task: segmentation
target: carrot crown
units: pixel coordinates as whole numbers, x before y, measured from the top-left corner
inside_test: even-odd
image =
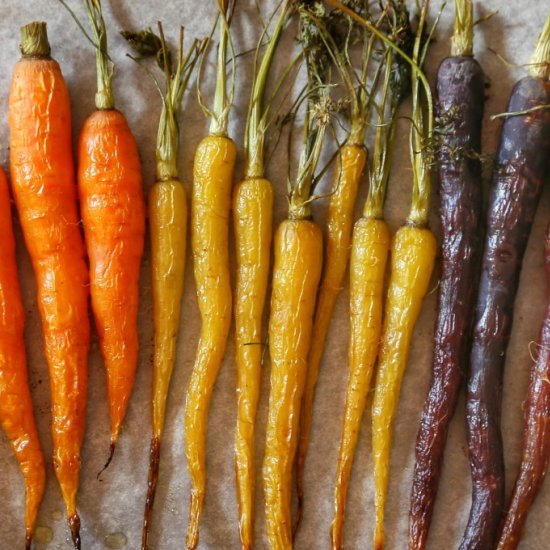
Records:
[[[206,40],[200,41],[194,40],[187,54],[184,53],[184,28],[180,26],[179,45],[176,63],[165,40],[162,24],[158,23],[159,36],[155,35],[151,29],[139,32],[129,32],[125,31],[121,33],[132,47],[142,58],[155,57],[159,66],[164,74],[166,84],[164,93],[159,89],[162,100],[162,108],[157,135],[156,158],[156,175],[157,181],[166,181],[178,178],[178,165],[179,131],[177,116],[190,78],[199,56],[206,44]]]
[[[230,25],[234,9],[235,0],[215,0],[218,6],[219,12],[217,23],[220,22],[220,38],[218,46],[217,63],[217,71],[214,100],[212,108],[209,108],[203,103],[202,96],[199,89],[198,97],[199,103],[205,114],[211,118],[211,123],[209,133],[215,136],[227,136],[228,130],[228,120],[234,97],[235,77],[236,66],[235,65],[235,56],[230,34]],[[227,52],[228,46],[231,50],[231,82],[229,95],[227,89]]]
[[[20,31],[21,42],[20,47],[21,52],[24,57],[36,57],[49,58],[50,56],[51,50],[47,34],[47,26],[45,22],[32,22],[22,27]]]
[[[263,177],[265,172],[264,159],[264,139],[268,124],[267,117],[269,113],[271,104],[263,105],[263,99],[268,77],[275,51],[290,11],[290,2],[286,1],[280,13],[271,36],[266,47],[264,40],[267,30],[267,26],[263,31],[256,50],[255,65],[256,66],[260,49],[267,47],[258,68],[253,77],[252,90],[248,111],[245,135],[245,177]]]
[[[531,76],[547,79],[550,74],[550,16],[548,16],[537,42],[531,61],[531,67],[529,72]]]
[[[455,0],[454,32],[451,41],[451,56],[473,56],[473,7],[472,0]]]

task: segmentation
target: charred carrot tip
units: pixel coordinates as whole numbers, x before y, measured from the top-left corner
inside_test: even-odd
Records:
[[[107,460],[105,464],[101,470],[97,473],[96,479],[100,480],[99,479],[101,475],[108,467],[112,461],[114,454],[116,446],[116,442],[111,442],[110,447],[109,455]]]
[[[75,550],[81,550],[80,526],[80,520],[79,515],[75,513],[74,515],[69,518],[69,525],[72,539]]]
[[[160,440],[157,436],[151,439],[149,468],[148,477],[148,486],[145,506],[142,536],[142,550],[147,550],[149,527],[151,520],[151,516],[155,497],[158,478],[160,459]]]

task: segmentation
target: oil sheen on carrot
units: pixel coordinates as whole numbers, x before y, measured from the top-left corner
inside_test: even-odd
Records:
[[[71,120],[69,94],[58,64],[51,58],[45,23],[32,23],[22,29],[22,59],[15,65],[9,98],[10,152],[12,186],[25,241],[36,277],[38,300],[50,377],[52,417],[53,463],[66,508],[75,547],[80,548],[79,521],[76,505],[80,468],[80,448],[84,437],[89,340],[88,295],[88,270],[86,265],[84,243],[80,232],[71,139]]]
[[[28,381],[24,333],[25,312],[20,293],[15,252],[15,242],[12,226],[12,220],[8,187],[4,172],[0,167],[0,360],[0,422],[17,460],[24,479],[26,496],[25,503],[25,549],[30,550],[39,507],[44,493],[46,476],[45,463],[36,427]]]

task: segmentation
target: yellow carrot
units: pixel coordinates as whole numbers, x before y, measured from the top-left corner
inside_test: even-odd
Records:
[[[291,514],[292,470],[298,442],[301,406],[307,373],[307,357],[310,349],[316,300],[322,265],[323,248],[322,233],[318,225],[310,219],[314,176],[321,152],[329,116],[330,101],[323,81],[325,66],[317,55],[320,49],[314,49],[315,34],[310,32],[312,23],[311,11],[303,4],[298,4],[301,21],[300,39],[304,47],[308,71],[307,108],[304,124],[304,146],[295,182],[290,188],[289,209],[288,218],[279,225],[275,234],[273,279],[269,325],[269,348],[271,359],[271,380],[263,471],[266,525],[269,546],[274,550],[288,550],[292,548],[293,527]]]
[[[218,68],[216,89],[210,134],[201,141],[195,153],[191,216],[191,239],[197,295],[202,324],[196,357],[187,392],[185,415],[185,450],[191,482],[191,496],[186,544],[188,549],[196,549],[199,539],[199,528],[206,488],[206,435],[209,403],[220,366],[223,360],[231,319],[232,303],[229,264],[228,235],[233,174],[236,157],[236,145],[227,135],[228,116],[232,99],[226,92],[226,52],[229,40],[228,1],[217,0],[220,11],[220,43],[218,49]]]
[[[384,78],[379,100],[378,113],[378,122],[374,144],[369,190],[362,217],[354,226],[350,264],[350,314],[349,377],[346,392],[341,442],[339,448],[334,499],[334,518],[331,528],[332,548],[336,550],[343,548],[343,532],[347,492],[362,418],[378,352],[382,323],[384,277],[390,244],[389,228],[383,218],[383,210],[392,157],[395,134],[395,123],[398,107],[409,92],[408,79],[410,69],[407,64],[388,47],[384,59]],[[394,32],[401,42],[406,41],[410,35],[408,12],[402,4],[400,9],[388,13]],[[386,116],[388,103],[391,107]]]
[[[270,182],[264,178],[264,136],[267,129],[267,116],[269,112],[269,103],[263,106],[263,96],[274,53],[289,13],[290,2],[286,2],[282,9],[266,47],[263,33],[258,48],[267,48],[259,66],[253,82],[245,138],[245,177],[235,188],[233,203],[237,270],[236,274],[235,303],[237,388],[237,421],[235,437],[235,457],[240,539],[243,550],[252,548],[254,524],[254,487],[255,483],[254,444],[254,427],[260,390],[261,368],[263,353],[262,321],[269,274],[272,231],[273,188]]]

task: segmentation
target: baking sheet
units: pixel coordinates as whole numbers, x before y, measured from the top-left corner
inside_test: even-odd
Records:
[[[150,432],[150,397],[152,350],[152,317],[148,253],[143,260],[140,318],[141,354],[133,396],[113,464],[96,480],[108,453],[109,429],[104,373],[95,335],[90,356],[89,402],[79,505],[84,549],[139,548]],[[166,34],[174,40],[179,22],[186,26],[188,38],[207,35],[214,15],[214,1],[103,0],[113,59],[117,62],[115,89],[117,102],[135,133],[142,158],[146,188],[153,182],[155,141],[160,102],[152,85],[138,66],[124,55],[129,51],[118,30],[139,29],[164,21]],[[328,548],[334,477],[347,372],[347,287],[338,300],[317,390],[311,443],[305,472],[306,510],[295,548]],[[93,107],[95,80],[94,53],[66,11],[54,0],[0,1],[0,164],[8,167],[7,94],[12,67],[18,58],[19,27],[35,19],[47,20],[53,55],[60,63],[72,95],[74,137]],[[193,362],[200,324],[189,256],[178,357],[171,388],[159,483],[151,535],[151,550],[182,549],[186,529],[189,486],[183,449],[183,413],[185,390]],[[521,448],[522,405],[546,297],[543,257],[544,230],[550,213],[550,195],[545,189],[529,243],[516,306],[514,331],[509,349],[505,379],[503,420],[508,492],[517,470]],[[437,283],[437,272],[416,329],[395,426],[390,489],[386,515],[387,549],[406,548],[409,498],[418,420],[428,386]],[[233,433],[235,421],[235,370],[231,339],[213,396],[208,432],[208,482],[200,549],[234,549],[239,548],[233,465]],[[476,7],[477,17],[497,9],[499,14],[476,28],[475,51],[490,80],[486,115],[503,112],[513,83],[526,69],[502,63],[489,47],[516,64],[526,64],[549,8],[550,2],[486,0]],[[456,547],[465,528],[470,502],[470,484],[464,423],[464,401],[461,397],[450,431],[441,483],[428,548]],[[28,316],[26,333],[31,384],[41,439],[47,457],[51,456],[49,389],[32,273],[16,221],[22,291]],[[353,471],[345,534],[347,549],[372,547],[373,499],[370,448],[370,418],[366,413]],[[0,445],[0,548],[20,548],[23,534],[23,482],[3,434]],[[411,176],[408,153],[407,121],[401,120],[386,210],[387,218],[394,232],[408,212]],[[38,520],[39,549],[70,549],[60,492],[50,463],[46,493]],[[193,151],[208,129],[193,87],[182,116],[181,176],[190,191]],[[546,484],[530,515],[521,549],[548,548],[549,532],[550,484]],[[255,2],[242,0],[234,21],[234,42],[238,53],[253,47],[260,31]],[[235,107],[231,116],[231,134],[241,146],[250,80],[251,55],[239,58]],[[285,215],[286,154],[284,145],[276,151],[268,171],[276,189],[276,222]],[[438,62],[448,53],[453,9],[446,6],[426,68],[432,81]],[[257,422],[257,461],[262,460],[270,367],[266,363]],[[260,474],[258,467],[256,549],[266,548]],[[501,122],[489,122],[486,116],[483,147],[488,154],[496,149]],[[288,32],[276,63],[279,70],[289,61],[293,38]],[[212,89],[213,66],[206,62],[203,72],[204,94]],[[85,21],[81,1],[71,0],[76,14]],[[315,218],[322,222],[325,204],[315,205]],[[275,4],[274,0],[259,3],[265,16]],[[442,2],[434,1],[431,13],[433,19]],[[357,205],[366,198],[364,186]],[[438,207],[435,192],[433,211]]]

